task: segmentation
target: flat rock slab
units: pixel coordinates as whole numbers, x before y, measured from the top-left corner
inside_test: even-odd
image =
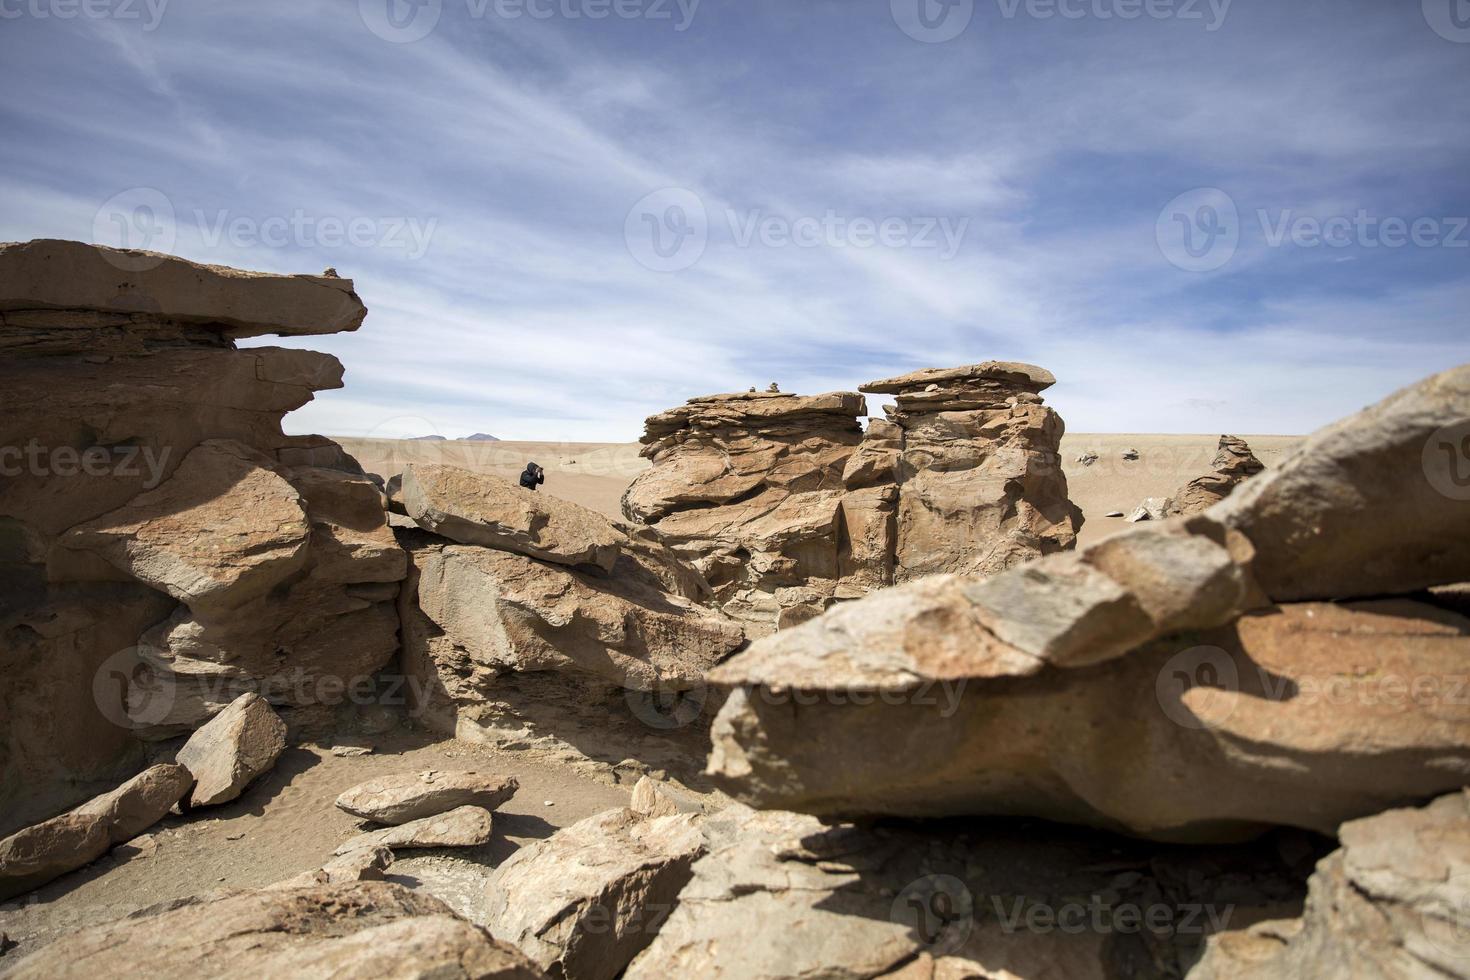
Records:
[[[285,747],[286,726],[266,701],[257,694],[247,693],[238,698],[190,737],[177,756],[177,761],[188,769],[197,781],[190,798],[191,806],[215,805],[235,799],[252,780],[272,767]]]
[[[308,275],[278,275],[196,263],[160,253],[118,249],[72,241],[44,240],[0,244],[0,310],[78,310],[147,315],[161,320],[205,326],[231,338],[276,334],[283,336],[327,334],[358,329],[367,314],[349,279]]]
[[[345,855],[361,849],[382,846],[392,849],[475,846],[489,842],[492,832],[491,812],[480,807],[466,805],[444,813],[361,835],[348,841],[336,849],[335,855]]]
[[[195,778],[185,766],[177,764],[162,764],[148,768],[109,793],[101,795],[75,809],[74,813],[100,816],[108,821],[111,844],[123,843],[139,835],[163,818],[190,790]]]
[[[573,503],[525,489],[498,477],[450,466],[412,464],[402,474],[402,499],[407,514],[422,528],[456,542],[514,552],[561,565],[593,565],[611,573],[625,538],[605,517]]]
[[[397,825],[469,805],[493,811],[512,797],[518,788],[518,781],[513,777],[502,778],[461,771],[408,773],[376,778],[349,789],[337,798],[336,806],[350,814],[379,823]]]
[[[337,885],[276,888],[187,899],[76,932],[6,967],[10,980],[88,979],[125,973],[139,976],[209,978],[236,977],[351,977],[492,978],[496,980],[534,980],[545,976],[514,950],[458,916],[439,900],[387,882],[359,882]]]

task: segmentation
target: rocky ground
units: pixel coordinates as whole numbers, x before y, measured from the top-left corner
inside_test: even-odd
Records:
[[[292,747],[238,800],[186,816],[169,816],[144,836],[112,850],[105,858],[52,882],[22,898],[0,905],[0,932],[16,945],[5,955],[12,960],[80,928],[205,891],[262,887],[323,865],[338,845],[358,834],[365,823],[335,808],[333,801],[348,788],[377,776],[428,770],[469,770],[492,775],[516,775],[521,785],[514,798],[497,808],[492,842],[477,847],[401,852],[388,872],[387,880],[424,890],[472,919],[481,919],[489,870],[527,843],[591,815],[627,803],[629,787],[590,778],[583,772],[420,732],[404,731],[371,739],[372,752],[342,756],[315,744]]]

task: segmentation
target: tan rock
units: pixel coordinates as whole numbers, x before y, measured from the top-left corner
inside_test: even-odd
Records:
[[[1276,467],[1250,481],[1199,519],[1215,521],[1242,532],[1257,549],[1252,571],[1266,593],[1276,600],[1335,599],[1404,593],[1425,587],[1470,581],[1470,549],[1462,546],[1470,532],[1470,510],[1456,481],[1465,463],[1460,440],[1470,429],[1470,365],[1463,365],[1419,382],[1358,413],[1317,432]]]
[[[929,581],[878,594],[824,618],[878,603],[913,604],[912,619],[849,640],[777,658],[762,655],[762,647],[780,641],[791,652],[801,636],[824,636],[817,622],[760,642],[716,672],[715,681],[736,687],[715,721],[709,773],[721,787],[746,802],[831,816],[988,814],[1037,816],[1166,840],[1231,840],[1279,823],[1331,834],[1340,822],[1461,785],[1470,775],[1470,708],[1454,692],[1470,647],[1470,619],[1409,601],[1292,605],[1250,613],[1229,625],[1159,640],[1095,666],[963,681],[964,635],[922,657],[901,647],[905,640],[929,651],[928,636],[950,637],[946,624],[969,616],[960,589]],[[912,600],[927,587],[930,611]],[[914,621],[927,627],[909,636],[904,627]]]
[[[0,312],[49,310],[69,313],[145,315],[148,319],[183,325],[196,325],[231,339],[269,334],[290,335],[324,334],[356,330],[367,314],[349,279],[315,276],[283,276],[201,264],[168,255],[57,240],[36,240],[32,242],[0,244]]]
[[[264,699],[252,692],[242,695],[192,735],[178,752],[177,761],[191,773],[196,781],[190,797],[191,806],[217,805],[237,798],[251,781],[272,767],[285,747],[286,727]]]
[[[107,821],[110,844],[114,845],[126,842],[142,833],[162,819],[192,788],[194,777],[186,767],[175,763],[152,766],[112,791],[97,797],[73,811],[77,814],[99,816]]]
[[[505,980],[534,980],[545,976],[518,953],[456,915],[439,900],[387,882],[360,882],[329,886],[311,885],[293,889],[268,889],[190,899],[78,931],[8,966],[7,975],[20,980],[35,978],[90,978],[115,972],[118,962],[140,975],[215,978],[245,976],[340,977],[355,976]]]
[[[470,772],[430,771],[419,773],[407,773],[375,778],[345,791],[336,800],[336,807],[361,818],[384,824],[399,824],[442,813],[468,804],[493,811],[511,798],[519,787],[515,777],[501,778]]]
[[[677,900],[680,890],[690,878],[690,865],[705,850],[697,816],[690,814],[648,818],[626,808],[599,814],[565,828],[546,839],[526,845],[497,868],[488,885],[487,928],[500,939],[516,946],[546,972],[572,980],[611,980],[619,975],[637,953],[647,946]]]
[[[1317,865],[1302,918],[1288,921],[1274,920],[1213,937],[1203,961],[1189,975],[1192,980],[1259,980],[1311,976],[1358,977],[1464,977],[1470,974],[1470,807],[1465,790],[1441,797],[1423,808],[1398,809],[1344,824],[1340,831],[1341,847]]]
[[[339,846],[334,853],[339,856],[362,850],[381,846],[396,850],[438,847],[466,847],[488,843],[492,833],[492,817],[490,811],[478,806],[464,805],[451,810],[398,825],[360,835]]]
[[[267,593],[305,565],[310,528],[301,498],[271,459],[241,443],[210,439],[188,454],[170,479],[156,489],[145,492],[117,511],[71,529],[60,539],[66,548],[92,551],[132,577],[195,607],[235,607]]]
[[[36,888],[68,872],[84,866],[104,854],[111,845],[109,818],[97,814],[67,813],[24,829],[0,841],[0,901]]]
[[[1246,442],[1238,437],[1223,435],[1219,439],[1218,451],[1212,463],[1212,472],[1195,479],[1179,489],[1169,499],[1166,513],[1170,516],[1187,516],[1203,512],[1229,495],[1245,480],[1263,471],[1265,467],[1255,456]]]
[[[697,794],[669,782],[643,775],[636,783],[630,797],[629,808],[644,817],[655,817],[674,816],[682,813],[701,814],[705,811],[704,801]]]
[[[407,514],[424,529],[457,542],[515,552],[562,565],[593,565],[611,573],[619,555],[623,537],[603,516],[568,501],[530,491],[497,477],[449,466],[410,464],[403,473],[402,496]]]
[[[381,844],[353,850],[332,859],[320,868],[297,875],[268,887],[279,889],[287,889],[315,885],[329,885],[360,881],[383,881],[385,871],[392,865],[394,858],[391,849]]]

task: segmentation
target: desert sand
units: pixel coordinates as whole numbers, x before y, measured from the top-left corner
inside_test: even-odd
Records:
[[[408,463],[449,464],[514,479],[530,460],[542,465],[548,477],[542,491],[621,520],[620,501],[625,489],[650,463],[639,456],[639,443],[493,442],[355,439],[334,437],[370,471],[386,478],[401,472]],[[1192,479],[1210,471],[1219,434],[1122,434],[1068,433],[1061,444],[1070,497],[1081,508],[1086,519],[1077,544],[1082,547],[1128,525],[1124,519],[1104,516],[1112,511],[1130,514],[1147,497],[1165,497]],[[1300,436],[1243,434],[1258,458],[1271,468],[1303,440]],[[1099,458],[1089,466],[1077,462],[1078,457],[1090,452]],[[1123,453],[1131,448],[1139,452],[1138,460],[1124,460]]]

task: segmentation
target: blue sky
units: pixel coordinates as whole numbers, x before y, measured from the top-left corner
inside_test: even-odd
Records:
[[[347,384],[287,418],[289,431],[382,436],[488,431],[508,438],[588,441],[636,439],[645,416],[695,395],[778,382],[788,391],[832,390],[922,367],[1016,358],[1049,367],[1060,381],[1047,395],[1074,431],[1307,432],[1470,354],[1470,2],[1448,0],[416,0],[0,0],[0,241],[55,236],[165,249],[198,260],[280,272],[338,271],[353,278],[371,313],[359,333],[279,342],[334,352],[347,366]]]

